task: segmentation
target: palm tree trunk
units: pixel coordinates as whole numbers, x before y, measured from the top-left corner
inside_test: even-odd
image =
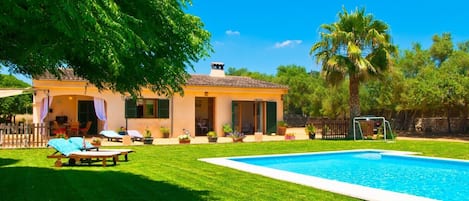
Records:
[[[349,82],[350,80],[349,87],[349,91],[350,95],[349,99],[350,111],[350,119],[349,134],[348,138],[353,140],[353,118],[356,117],[360,116],[360,109],[359,90],[359,82],[358,75],[352,74],[350,75],[349,76]]]

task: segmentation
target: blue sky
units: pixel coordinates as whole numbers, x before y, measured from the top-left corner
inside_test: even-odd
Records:
[[[436,1],[432,0],[422,1],[402,0],[386,1],[370,0],[364,1],[352,0],[346,1],[330,0],[326,1],[304,0],[268,0],[193,0],[193,6],[189,7],[187,12],[200,17],[205,24],[205,28],[212,34],[211,43],[215,51],[210,57],[195,64],[195,74],[208,74],[210,70],[210,62],[215,61],[225,62],[225,67],[246,68],[250,70],[275,75],[277,66],[293,64],[303,66],[308,70],[321,70],[309,53],[312,44],[319,40],[320,25],[333,23],[337,21],[337,15],[344,5],[347,11],[353,11],[357,7],[366,7],[366,12],[373,15],[377,19],[385,22],[389,25],[393,42],[402,50],[411,48],[413,42],[420,42],[427,49],[432,43],[431,37],[435,34],[450,32],[455,43],[469,40],[469,2],[460,0]]]
[[[320,25],[334,23],[337,19],[337,14],[341,11],[343,6],[349,11],[355,10],[356,7],[365,7],[367,13],[373,14],[376,19],[384,21],[389,25],[393,42],[402,50],[411,48],[412,43],[417,42],[421,43],[427,49],[432,43],[431,39],[433,35],[448,32],[452,34],[455,43],[469,40],[469,2],[458,0],[437,1],[433,0],[420,1],[404,0],[383,1],[373,0],[350,0],[346,1],[332,0],[323,1],[303,0],[193,0],[192,6],[187,8],[187,12],[200,17],[208,31],[212,34],[211,43],[215,52],[211,56],[194,64],[194,70],[188,69],[191,74],[208,74],[210,70],[210,63],[214,61],[225,62],[225,67],[246,68],[253,71],[275,75],[277,66],[293,64],[303,66],[308,70],[320,70],[314,59],[309,54],[312,44],[319,40]],[[29,83],[32,83],[29,79],[21,78]]]

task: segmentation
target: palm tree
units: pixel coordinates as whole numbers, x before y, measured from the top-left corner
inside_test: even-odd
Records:
[[[339,19],[336,23],[320,25],[324,32],[320,32],[321,40],[313,45],[310,54],[316,56],[316,62],[322,64],[322,73],[325,77],[326,81],[331,84],[337,84],[343,81],[348,77],[349,81],[349,88],[350,120],[352,121],[354,117],[360,116],[359,86],[360,82],[372,77],[377,77],[390,68],[392,55],[397,53],[397,49],[390,41],[390,36],[387,32],[389,28],[387,24],[379,20],[375,20],[371,14],[365,14],[365,8],[357,9],[349,14],[344,7],[342,13],[338,12]],[[353,134],[352,129],[349,129],[349,137]]]

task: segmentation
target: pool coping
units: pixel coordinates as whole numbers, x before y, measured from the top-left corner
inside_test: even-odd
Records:
[[[220,157],[218,158],[202,158],[198,160],[213,164],[227,167],[280,180],[307,186],[322,190],[345,195],[361,199],[373,201],[392,201],[396,200],[407,201],[405,200],[414,201],[434,201],[434,199],[396,192],[374,188],[344,182],[306,175],[280,170],[248,164],[231,160],[229,159],[242,158],[269,157],[293,155],[318,154],[355,152],[360,151],[376,151],[385,152],[386,154],[393,155],[406,156],[420,154],[416,152],[410,152],[389,150],[373,149],[352,149],[354,150],[335,151],[313,152],[304,153],[284,154],[263,155],[251,156]],[[426,159],[430,157],[422,157]]]

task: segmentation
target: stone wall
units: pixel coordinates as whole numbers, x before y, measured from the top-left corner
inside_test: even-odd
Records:
[[[418,133],[447,133],[448,131],[448,127],[447,118],[445,117],[434,117],[430,118],[416,118],[415,121],[415,131]],[[452,132],[461,132],[461,119],[457,118],[451,118],[450,120],[451,128]]]

